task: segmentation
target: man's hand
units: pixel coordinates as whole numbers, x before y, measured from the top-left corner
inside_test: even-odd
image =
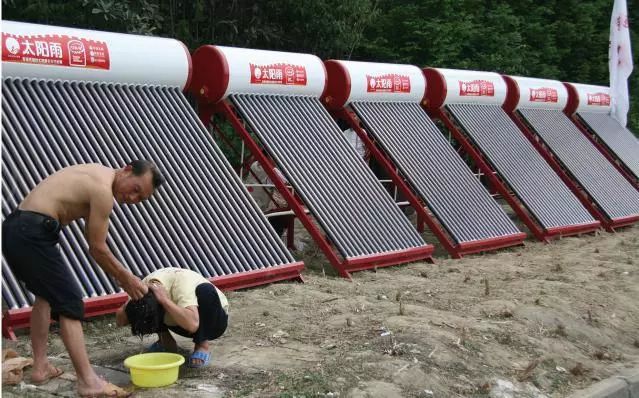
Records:
[[[164,306],[164,304],[171,300],[170,299],[164,287],[161,283],[157,282],[151,282],[148,287],[151,290],[159,304]]]
[[[121,281],[120,280],[120,285],[131,298],[131,299],[136,300],[142,299],[148,291],[147,285],[134,275],[129,273],[127,278]]]

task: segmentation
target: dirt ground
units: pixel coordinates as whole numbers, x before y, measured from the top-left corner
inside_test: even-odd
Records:
[[[181,369],[178,384],[162,389],[135,391],[138,397],[368,397],[561,397],[628,368],[639,368],[639,225],[614,234],[605,233],[565,238],[547,245],[529,240],[523,246],[454,261],[438,251],[435,264],[420,263],[355,273],[353,283],[337,277],[311,241],[296,258],[306,260],[305,283],[279,283],[227,294],[232,307],[228,333],[212,344],[213,364],[204,370]],[[149,337],[143,342],[130,336],[128,329],[115,329],[112,315],[89,321],[85,328],[91,359],[107,376],[128,384],[122,360],[141,351],[154,340]],[[45,388],[26,385],[2,388],[5,396],[73,396],[72,383],[64,380]],[[50,353],[56,363],[73,372],[54,325]],[[18,343],[3,342],[28,357],[28,339],[22,334]],[[185,355],[192,346],[183,339],[179,344]]]

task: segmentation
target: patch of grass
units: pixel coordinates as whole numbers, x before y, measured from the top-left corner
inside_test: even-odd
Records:
[[[555,329],[553,331],[554,336],[567,337],[567,332],[565,327],[563,324],[559,323],[560,324],[557,324]]]
[[[495,340],[500,344],[509,346],[513,344],[513,340],[512,333],[506,332],[500,332],[502,331],[495,333]]]
[[[330,384],[326,375],[321,372],[307,371],[306,372],[290,374],[286,373],[287,374],[282,373],[277,376],[276,382],[282,392],[277,396],[281,398],[299,398],[300,396],[313,397],[324,394],[331,391]]]
[[[550,378],[551,378],[550,391],[553,392],[562,389],[569,381],[568,377],[565,373],[555,372],[549,372]]]

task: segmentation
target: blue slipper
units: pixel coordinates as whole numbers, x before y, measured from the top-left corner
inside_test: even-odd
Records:
[[[151,345],[147,348],[147,352],[152,353],[163,352],[167,352],[167,350],[161,345],[160,341],[157,341]]]
[[[189,357],[189,358],[187,366],[191,368],[200,368],[206,366],[210,363],[211,355],[209,352],[195,351]],[[195,360],[199,360],[204,361],[201,363],[196,363],[192,362]]]

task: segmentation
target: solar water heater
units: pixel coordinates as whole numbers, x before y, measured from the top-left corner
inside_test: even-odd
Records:
[[[210,279],[221,289],[236,289],[287,279],[299,279],[303,264],[295,260],[271,227],[183,95],[191,74],[190,56],[184,45],[176,40],[37,25],[3,21],[2,160],[2,217],[6,217],[39,182],[62,167],[84,163],[98,163],[118,169],[133,159],[148,159],[156,163],[167,179],[150,200],[134,206],[114,204],[107,242],[114,254],[135,274],[142,277],[159,268],[176,267],[192,269]],[[115,311],[126,299],[126,294],[89,257],[83,233],[83,220],[63,228],[60,244],[62,256],[85,296],[85,316],[93,316]],[[28,326],[33,297],[16,278],[2,258],[2,297],[7,309],[3,319],[3,334],[12,335],[12,328]]]
[[[534,235],[540,240],[597,230],[600,224],[551,166],[547,162],[502,108],[507,94],[506,83],[500,75],[495,73],[446,69],[426,68],[424,72],[427,79],[427,91],[425,105],[432,117],[440,119],[485,175],[492,186],[509,204]]]
[[[328,75],[328,87],[322,100],[335,116],[345,120],[363,141],[416,211],[419,218],[425,222],[451,256],[458,258],[465,254],[491,250],[519,244],[525,239],[525,234],[519,230],[474,174],[421,107],[425,92],[426,82],[421,69],[411,65],[403,65],[331,60],[325,62]]]
[[[191,90],[198,98],[198,109],[204,123],[211,123],[213,114],[222,114],[228,120],[266,172],[275,186],[339,274],[348,278],[353,271],[392,265],[430,258],[434,246],[426,244],[364,162],[349,145],[338,126],[319,100],[326,86],[326,73],[322,60],[312,55],[214,46],[202,46],[193,54],[194,72]],[[294,193],[287,187],[289,183]]]
[[[564,83],[568,91],[568,103],[564,111],[590,140],[602,153],[633,185],[639,189],[639,139],[627,128],[623,126],[611,116],[610,111],[611,99],[608,87],[596,86],[572,83]]]
[[[514,120],[539,151],[573,190],[583,197],[586,205],[608,230],[630,224],[639,221],[639,192],[592,143],[567,116],[564,112],[568,99],[567,89],[561,82],[549,80],[509,76],[504,76],[510,88],[505,108],[510,110]],[[537,99],[537,92],[546,91],[544,100]],[[595,107],[582,102],[581,110]]]

